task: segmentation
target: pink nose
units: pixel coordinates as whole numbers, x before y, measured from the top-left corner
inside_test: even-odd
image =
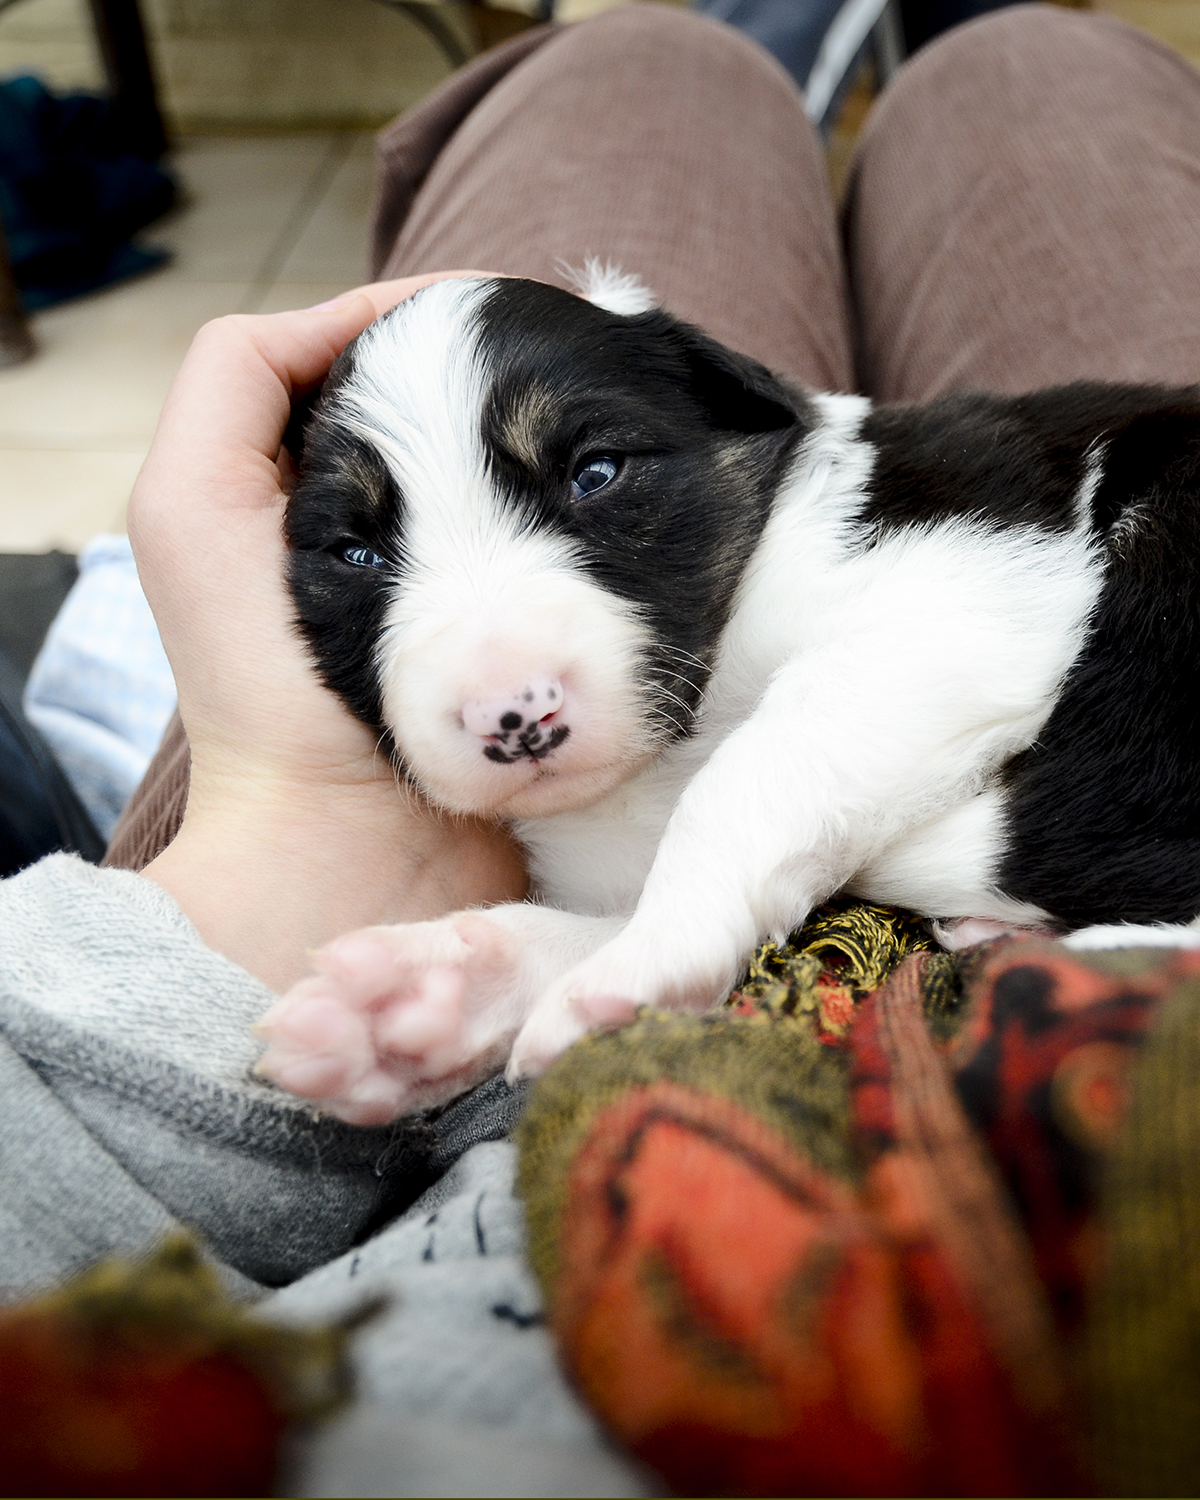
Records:
[[[569,731],[556,717],[563,706],[564,696],[562,685],[556,678],[533,678],[512,692],[500,696],[470,700],[463,705],[462,718],[467,730],[487,742],[484,753],[493,759],[508,761],[528,756],[538,759],[563,742]]]

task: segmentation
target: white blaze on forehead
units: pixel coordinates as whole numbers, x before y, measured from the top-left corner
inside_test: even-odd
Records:
[[[490,287],[481,280],[450,280],[435,284],[402,303],[361,334],[355,349],[353,375],[337,396],[338,415],[379,448],[399,478],[418,487],[431,480],[451,482],[473,481],[483,468],[480,416],[484,393],[484,375],[478,349],[476,314]]]
[[[489,379],[479,336],[478,312],[493,283],[456,278],[430,286],[366,332],[356,350],[354,375],[338,398],[338,415],[381,451],[402,493],[398,552],[406,561],[404,578],[388,620],[389,634],[438,614],[487,604],[498,588],[505,594],[549,569],[572,566],[572,550],[566,540],[526,526],[518,512],[495,494],[482,438],[482,420]]]
[[[519,773],[486,757],[480,739],[464,726],[462,705],[476,697],[508,692],[539,675],[562,680],[570,732],[547,771],[574,775],[583,791],[611,781],[652,739],[645,723],[638,667],[648,632],[633,607],[592,581],[569,538],[546,525],[533,525],[508,498],[496,493],[481,426],[490,383],[487,354],[480,336],[480,307],[494,282],[454,279],[427,288],[368,331],[356,346],[354,369],[335,399],[335,418],[370,442],[387,463],[400,492],[395,553],[403,559],[376,652],[385,717],[408,765],[431,796],[456,810],[492,810],[522,782]]]

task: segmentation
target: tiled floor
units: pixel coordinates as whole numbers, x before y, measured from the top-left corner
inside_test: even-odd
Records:
[[[371,168],[370,136],[337,135],[253,139],[201,138],[184,142],[174,161],[192,201],[145,237],[173,248],[175,261],[163,271],[34,317],[38,355],[26,365],[0,373],[0,551],[42,550],[53,545],[76,551],[94,532],[120,528],[126,499],[153,432],[164,394],[192,336],[204,321],[230,311],[274,311],[318,302],[364,279]]]

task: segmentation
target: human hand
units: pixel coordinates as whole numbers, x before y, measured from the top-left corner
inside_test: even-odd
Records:
[[[384,311],[439,277],[427,276],[367,286],[315,309],[259,317],[231,316],[207,324],[197,336],[169,393],[153,443],[130,500],[127,522],[142,581],[175,675],[198,794],[206,795],[210,780],[313,782],[375,780],[375,737],[324,690],[296,631],[285,579],[286,550],[281,526],[291,463],[281,445],[292,402],[315,389],[347,342]]]
[[[352,928],[374,923],[433,919],[462,906],[523,896],[524,872],[512,846],[498,830],[468,821],[443,821],[423,802],[398,787],[387,757],[377,753],[376,737],[323,686],[293,622],[282,524],[291,462],[280,447],[293,402],[316,388],[346,343],[383,312],[441,275],[364,286],[322,307],[267,316],[223,318],[201,329],[174,382],[129,505],[129,531],[141,578],[176,678],[180,710],[192,751],[191,787],[183,825],[174,843],[142,872],[173,894],[209,943],[278,989],[305,973],[308,951]]]

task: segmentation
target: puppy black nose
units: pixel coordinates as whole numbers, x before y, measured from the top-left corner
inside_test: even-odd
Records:
[[[495,697],[469,700],[462,706],[463,727],[483,741],[484,754],[497,761],[508,762],[527,757],[540,759],[564,741],[570,731],[561,721],[564,693],[561,683],[555,678],[543,677],[530,680],[515,690]]]

